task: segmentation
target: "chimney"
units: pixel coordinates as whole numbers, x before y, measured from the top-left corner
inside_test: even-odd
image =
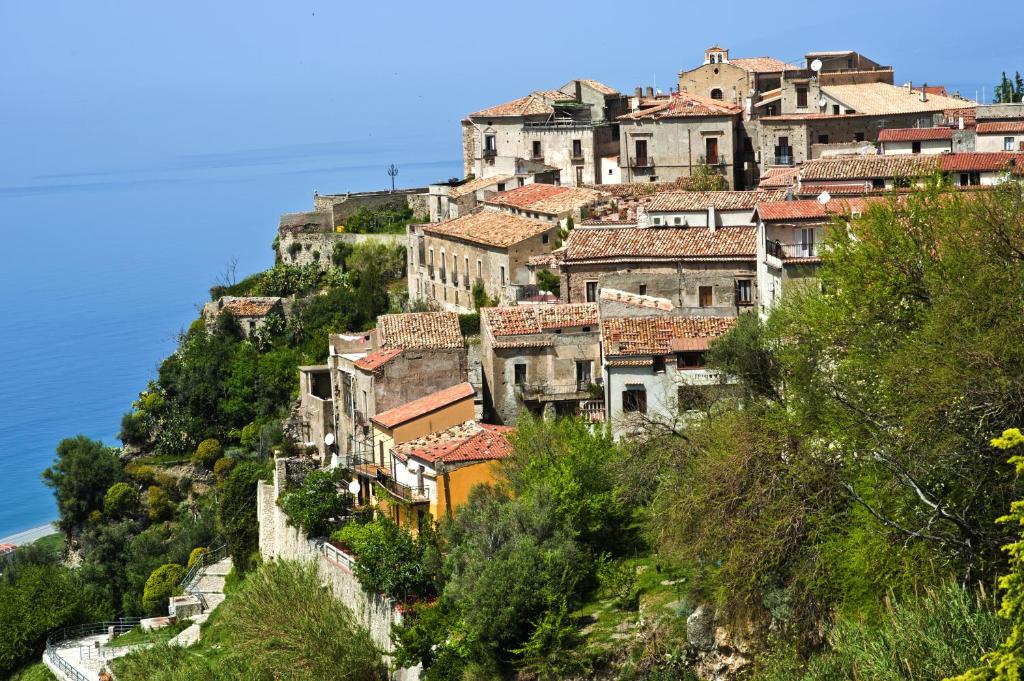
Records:
[[[654,96],[654,90],[653,86],[647,86],[646,90],[648,99],[649,98],[653,98]]]
[[[707,209],[707,218],[708,226],[711,232],[715,232],[716,228],[716,211],[714,205],[709,205]]]
[[[961,115],[958,119],[958,129],[960,130],[964,130],[965,125],[964,121],[964,117]]]
[[[927,86],[927,83],[924,83],[920,91],[920,101],[922,102],[926,102],[927,100],[927,94],[926,90]]]
[[[635,88],[635,96],[640,99],[643,95],[643,89],[640,85]]]

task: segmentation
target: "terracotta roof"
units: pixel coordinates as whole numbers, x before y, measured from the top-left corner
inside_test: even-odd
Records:
[[[644,104],[639,110],[617,117],[621,120],[637,120],[646,118],[657,119],[714,116],[730,116],[742,113],[741,107],[721,100],[716,100],[709,97],[682,92],[674,93],[667,97],[654,100],[647,100],[650,105]]]
[[[607,95],[614,95],[619,94],[619,91],[612,87],[595,80],[589,79],[580,79],[580,83],[584,84],[601,93]]]
[[[670,299],[633,293],[610,288],[601,288],[599,296],[601,300],[606,300],[634,306],[665,311],[670,311],[675,308]]]
[[[740,58],[730,59],[729,63],[733,64],[748,71],[758,73],[770,73],[781,72],[790,68],[786,63],[778,59],[766,56],[761,57],[745,58]]]
[[[602,194],[596,190],[580,187],[572,187],[533,183],[512,189],[492,196],[485,202],[490,205],[510,207],[539,212],[554,215],[558,215],[596,203],[602,199]]]
[[[470,383],[466,382],[459,384],[375,415],[369,420],[385,428],[392,428],[445,407],[474,396],[476,391]]]
[[[951,140],[953,132],[951,128],[939,127],[931,127],[929,128],[889,128],[880,130],[878,136],[878,142],[913,141],[936,140]]]
[[[528,267],[554,269],[558,267],[559,261],[559,256],[553,252],[552,253],[530,256],[527,261]]]
[[[776,167],[768,170],[762,175],[759,184],[759,188],[764,189],[777,188],[787,188],[792,186],[799,175],[800,167]]]
[[[460,348],[464,345],[457,314],[453,312],[424,312],[418,313],[387,314],[379,316],[377,320],[378,337],[381,348],[388,349],[394,348],[407,349],[437,349]]]
[[[1024,173],[1024,152],[966,152],[962,153],[944,154],[939,155],[940,169],[945,172],[992,171],[1010,170],[1016,174]]]
[[[658,258],[673,259],[746,259],[756,257],[756,229],[752,227],[724,227],[713,230],[704,227],[688,228],[595,228],[573,229],[568,238],[564,263],[569,264],[574,261],[599,260],[624,260]]]
[[[706,191],[704,192],[665,192],[655,195],[646,206],[647,212],[666,212],[706,210],[709,206],[713,206],[717,210],[752,210],[759,201],[781,200],[785,198],[785,191]]]
[[[823,204],[816,200],[801,200],[760,203],[757,210],[761,220],[768,222],[813,219],[823,220],[835,215],[842,215],[854,212],[862,212],[868,205],[888,200],[883,197],[865,198],[835,199]]]
[[[487,203],[520,208],[527,208],[537,202],[569,191],[569,187],[538,183],[532,183],[496,194],[488,199]]]
[[[843,85],[832,85],[822,86],[821,90],[825,95],[842,103],[859,114],[880,115],[887,114],[940,112],[948,109],[969,108],[975,106],[974,102],[935,95],[929,95],[923,103],[919,92],[886,83],[875,82]]]
[[[469,117],[495,118],[550,114],[554,112],[551,102],[573,100],[574,97],[558,90],[551,90],[547,91],[536,91],[524,97],[472,113]]]
[[[451,237],[475,243],[504,248],[557,228],[556,225],[496,210],[480,210],[451,220],[424,225],[423,232],[442,237]]]
[[[1024,133],[1024,120],[1020,121],[1005,121],[981,122],[977,123],[976,132],[980,134],[1009,133]]]
[[[403,461],[413,457],[433,464],[437,462],[455,463],[504,459],[512,454],[513,449],[507,435],[515,430],[512,428],[469,421],[451,428],[403,443],[391,449],[396,457]]]
[[[558,329],[591,326],[596,330],[599,323],[598,306],[594,303],[577,303],[573,304],[524,305],[506,307],[482,308],[480,317],[491,335],[497,337],[544,333]]]
[[[976,124],[976,106],[973,105],[968,108],[963,108],[947,109],[943,112],[947,122],[954,125],[959,124],[959,118],[963,117],[965,127],[970,127]]]
[[[375,372],[403,353],[403,348],[392,348],[394,349],[379,350],[369,353],[354,362],[354,366],[367,371]]]
[[[884,178],[905,177],[913,176],[936,169],[938,156],[923,157],[918,155],[905,154],[903,155],[882,155],[868,156],[858,155],[824,158],[806,161],[801,172],[801,180],[819,180]]]
[[[650,316],[607,319],[603,320],[602,329],[603,352],[606,357],[628,357],[662,355],[678,351],[707,349],[709,341],[727,332],[736,322],[736,317],[715,317]]]
[[[281,299],[276,297],[272,298],[264,297],[251,297],[249,298],[237,298],[225,299],[221,306],[225,310],[237,317],[261,317],[268,314],[279,304]]]
[[[499,175],[483,178],[476,178],[450,188],[448,194],[449,197],[457,198],[487,187],[496,185],[514,179],[512,175]]]
[[[816,197],[822,192],[828,192],[831,194],[839,194],[854,195],[880,191],[885,192],[890,191],[884,189],[878,190],[874,189],[868,181],[854,181],[847,183],[811,182],[804,182],[797,191],[795,195],[803,197]]]
[[[948,97],[948,92],[945,86],[924,86],[924,90],[927,94],[932,95],[939,95],[944,97]]]

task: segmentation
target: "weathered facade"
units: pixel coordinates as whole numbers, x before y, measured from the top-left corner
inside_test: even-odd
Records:
[[[485,416],[500,424],[515,425],[520,411],[526,409],[541,416],[546,409],[560,415],[576,415],[584,409],[584,402],[602,399],[597,387],[601,381],[598,370],[600,359],[598,305],[585,303],[525,305],[501,308],[485,308],[481,310],[481,354],[483,359]]]
[[[202,317],[208,330],[213,329],[220,314],[224,312],[230,313],[234,318],[244,336],[249,337],[265,327],[271,316],[276,315],[283,318],[285,314],[284,299],[280,297],[245,297],[223,296],[217,300],[205,304],[202,313]]]

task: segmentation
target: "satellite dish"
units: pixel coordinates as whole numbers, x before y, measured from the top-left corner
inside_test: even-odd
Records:
[[[823,108],[827,105],[828,101],[824,96],[823,96],[819,98],[818,103],[819,107]]]
[[[827,191],[823,191],[822,193],[818,195],[817,200],[821,205],[827,204],[831,199],[831,195]]]
[[[811,70],[816,73],[820,72],[823,66],[822,60],[816,58],[811,62],[810,67]]]
[[[336,440],[335,439],[335,435],[332,433],[328,433],[324,438],[325,445],[330,446],[334,444]]]
[[[360,488],[360,484],[358,480],[354,479],[348,484],[348,490],[350,494],[355,495],[359,494]]]

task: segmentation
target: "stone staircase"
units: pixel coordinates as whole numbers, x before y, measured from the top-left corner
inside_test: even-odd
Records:
[[[192,624],[169,641],[173,645],[189,646],[199,640],[200,634],[200,625],[207,620],[211,612],[225,600],[224,588],[226,578],[232,567],[231,557],[220,557],[220,553],[214,553],[210,562],[205,561],[196,569],[192,570],[182,583],[183,595],[170,598],[169,613],[181,619],[191,620]]]

